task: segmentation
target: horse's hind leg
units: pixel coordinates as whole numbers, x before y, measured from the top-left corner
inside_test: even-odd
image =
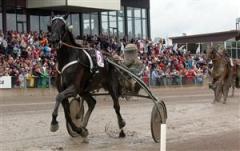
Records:
[[[120,107],[118,98],[113,94],[111,92],[112,99],[113,97],[114,108],[117,116],[119,128],[121,131],[119,135],[119,137],[125,137],[125,134],[123,130],[123,127],[125,127],[126,123],[122,117],[120,111]]]
[[[229,91],[229,86],[228,85],[224,85],[223,88],[223,93],[224,99],[223,104],[226,104],[227,99]]]
[[[70,86],[66,89],[60,93],[56,96],[56,101],[52,115],[52,118],[50,130],[53,132],[57,131],[58,129],[59,128],[57,119],[59,106],[61,102],[65,99],[69,97],[77,95],[76,94],[76,90],[74,86],[72,86],[74,85]]]
[[[218,81],[217,80],[216,85],[215,94],[216,92],[215,97],[215,101],[220,102],[221,98],[223,93],[222,94],[223,90],[223,87],[220,81]]]
[[[96,100],[92,97],[90,93],[87,94],[83,96],[83,97],[86,102],[87,102],[88,106],[88,111],[87,111],[85,116],[84,117],[83,122],[81,126],[81,128],[83,128],[82,134],[80,134],[84,137],[86,137],[88,134],[88,132],[86,128],[90,117],[92,112],[95,107],[96,103]]]
[[[235,81],[233,81],[232,84],[232,95],[230,96],[234,97],[235,87]]]

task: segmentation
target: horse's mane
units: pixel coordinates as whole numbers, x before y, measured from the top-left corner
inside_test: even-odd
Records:
[[[76,43],[73,33],[68,29],[67,31],[70,37],[69,36],[70,40],[74,46],[78,47],[82,47],[80,44]]]

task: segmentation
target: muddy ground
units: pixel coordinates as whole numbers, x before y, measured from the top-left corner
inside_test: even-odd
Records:
[[[54,100],[56,93],[55,89],[31,89],[27,90],[23,89],[13,89],[9,90],[0,90],[0,151],[76,151],[74,150],[88,151],[159,151],[159,144],[155,144],[151,136],[150,125],[150,117],[153,104],[150,100],[133,98],[129,101],[121,100],[121,112],[127,123],[125,130],[128,137],[121,139],[117,138],[118,127],[115,114],[110,97],[98,97],[96,107],[89,122],[88,128],[89,132],[89,144],[83,143],[81,138],[71,138],[66,131],[64,116],[61,108],[59,118],[58,117],[60,129],[53,134],[49,129]],[[164,98],[168,110],[167,131],[167,151],[240,151],[240,90],[237,90],[235,97],[230,98],[225,106],[223,103],[211,104],[213,97],[213,93],[206,87],[190,87],[184,88],[160,88],[151,90],[158,96]]]

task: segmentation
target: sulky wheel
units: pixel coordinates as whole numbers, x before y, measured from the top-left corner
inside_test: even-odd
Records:
[[[70,101],[69,109],[70,111],[70,116],[73,123],[78,127],[80,127],[81,124],[84,116],[84,106],[83,102],[85,102],[81,99],[75,99],[75,98]],[[80,136],[77,132],[73,131],[71,126],[69,122],[66,122],[67,132],[68,130],[69,135],[73,137],[76,137]]]
[[[157,143],[161,142],[160,141],[160,131],[161,123],[163,123],[163,118],[165,117],[161,117],[161,115],[158,110],[157,107],[157,105],[154,105],[152,110],[151,117],[151,131],[153,140]]]

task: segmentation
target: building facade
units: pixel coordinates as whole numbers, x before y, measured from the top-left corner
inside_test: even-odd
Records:
[[[0,0],[0,30],[5,31],[3,32],[10,31],[26,32],[33,31],[47,31],[47,25],[49,24],[51,11],[57,14],[62,14],[69,13],[68,23],[73,25],[73,32],[75,36],[92,35],[107,34],[111,36],[117,36],[121,38],[125,35],[130,39],[133,38],[150,38],[150,0],[56,0]]]
[[[197,48],[200,47],[202,53],[206,52],[208,46],[213,46],[225,48],[228,51],[229,55],[230,56],[235,59],[240,59],[240,30],[238,29],[235,30],[225,31],[213,33],[200,34],[194,35],[176,37],[172,37],[169,39],[171,39],[173,44],[184,45],[186,49],[192,53],[196,53]]]

